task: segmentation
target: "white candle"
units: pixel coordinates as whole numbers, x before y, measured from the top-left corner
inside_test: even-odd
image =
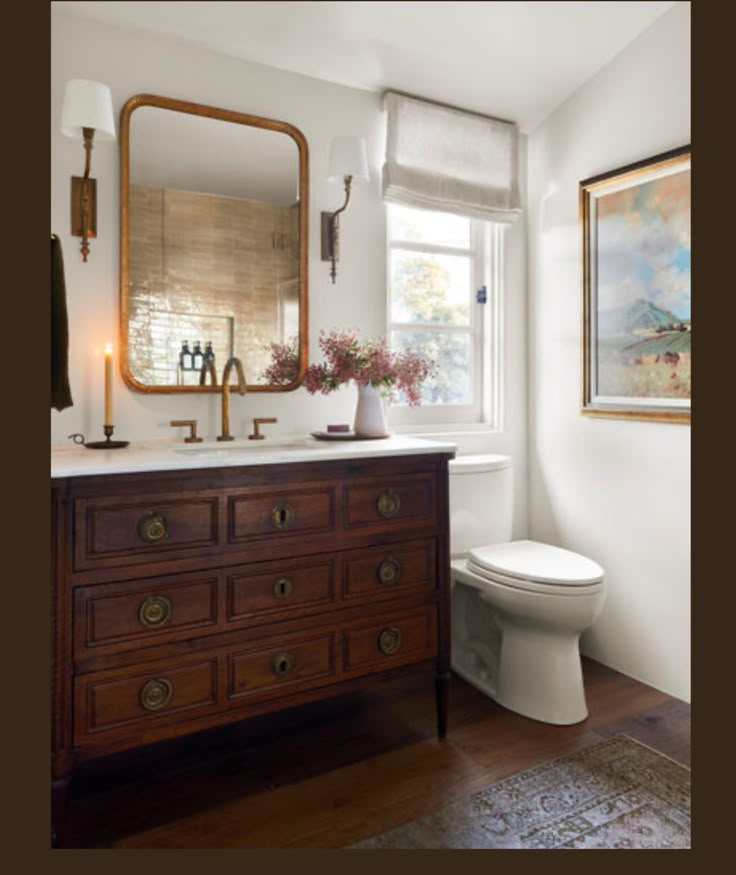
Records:
[[[113,350],[112,343],[109,342],[105,344],[105,384],[104,407],[104,426],[113,426],[112,413],[112,358]]]

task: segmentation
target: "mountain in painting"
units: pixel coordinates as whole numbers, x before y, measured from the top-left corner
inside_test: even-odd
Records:
[[[646,329],[651,329],[655,330],[660,327],[677,325],[685,321],[678,317],[670,311],[659,307],[646,299],[640,298],[627,305],[615,309],[599,311],[598,316],[598,332],[602,335],[614,335],[629,334]]]

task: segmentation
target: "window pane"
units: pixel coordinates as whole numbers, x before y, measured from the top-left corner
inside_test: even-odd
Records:
[[[423,331],[399,331],[392,331],[392,345],[401,348],[414,348],[437,363],[437,375],[423,385],[422,404],[473,404],[472,379],[472,347],[470,334]]]
[[[391,318],[393,322],[416,323],[433,323],[457,326],[470,324],[470,303],[471,259],[466,256],[428,254],[394,248],[391,253]]]
[[[390,233],[391,239],[395,241],[407,241],[462,248],[470,248],[470,220],[460,216],[417,209],[395,205],[391,205],[389,211]]]

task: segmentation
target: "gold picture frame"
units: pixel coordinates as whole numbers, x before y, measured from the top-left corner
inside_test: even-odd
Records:
[[[592,416],[684,423],[691,421],[690,202],[691,148],[687,145],[579,182],[583,264],[583,321],[582,402],[581,413]]]

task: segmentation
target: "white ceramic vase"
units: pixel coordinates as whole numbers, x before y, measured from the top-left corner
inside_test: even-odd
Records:
[[[356,435],[370,437],[385,436],[387,432],[384,404],[383,400],[378,389],[369,384],[358,384],[358,398],[353,429]]]

